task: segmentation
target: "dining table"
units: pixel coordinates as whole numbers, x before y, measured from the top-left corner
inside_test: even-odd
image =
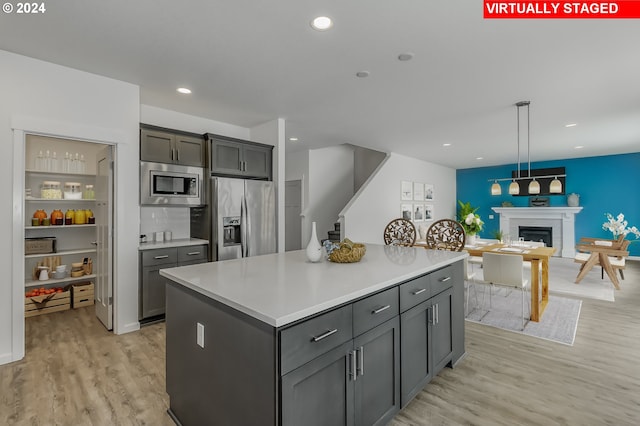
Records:
[[[557,250],[552,247],[537,247],[528,245],[526,241],[509,244],[494,242],[477,242],[472,245],[465,245],[464,249],[472,256],[482,257],[483,253],[514,254],[521,255],[524,261],[531,261],[531,304],[530,321],[539,322],[548,303],[549,297],[549,260]]]

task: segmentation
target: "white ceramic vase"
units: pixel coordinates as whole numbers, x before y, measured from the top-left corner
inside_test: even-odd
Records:
[[[470,234],[466,234],[466,238],[465,245],[471,246],[475,245],[477,241],[477,237],[475,234],[471,235]]]
[[[306,249],[306,253],[307,257],[310,262],[319,262],[322,258],[322,247],[319,242],[317,237],[316,228],[316,222],[312,222],[312,231],[310,240],[308,245]]]

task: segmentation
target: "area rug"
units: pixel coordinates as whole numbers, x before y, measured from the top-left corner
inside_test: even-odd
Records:
[[[519,290],[515,290],[508,293],[503,289],[494,292],[492,299],[492,308],[487,312],[489,301],[487,293],[483,304],[483,292],[488,290],[488,286],[478,286],[479,307],[475,309],[475,299],[472,286],[470,302],[471,310],[466,320],[480,324],[487,325],[523,334],[572,346],[575,338],[582,302],[581,300],[550,295],[548,304],[543,314],[540,322],[527,322],[524,331],[522,331],[521,300],[521,294]],[[525,313],[528,318],[528,301],[530,301],[530,293],[525,294]]]

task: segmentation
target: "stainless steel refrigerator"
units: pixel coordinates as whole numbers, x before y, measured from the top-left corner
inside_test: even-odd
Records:
[[[275,190],[274,183],[270,181],[249,180],[230,178],[212,177],[209,182],[209,195],[208,215],[200,219],[207,220],[210,234],[211,261],[234,259],[271,253],[276,253],[276,225]]]

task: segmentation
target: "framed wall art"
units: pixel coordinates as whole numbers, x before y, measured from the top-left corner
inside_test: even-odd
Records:
[[[409,181],[402,181],[401,184],[401,200],[405,201],[409,201],[413,200],[413,183]]]

